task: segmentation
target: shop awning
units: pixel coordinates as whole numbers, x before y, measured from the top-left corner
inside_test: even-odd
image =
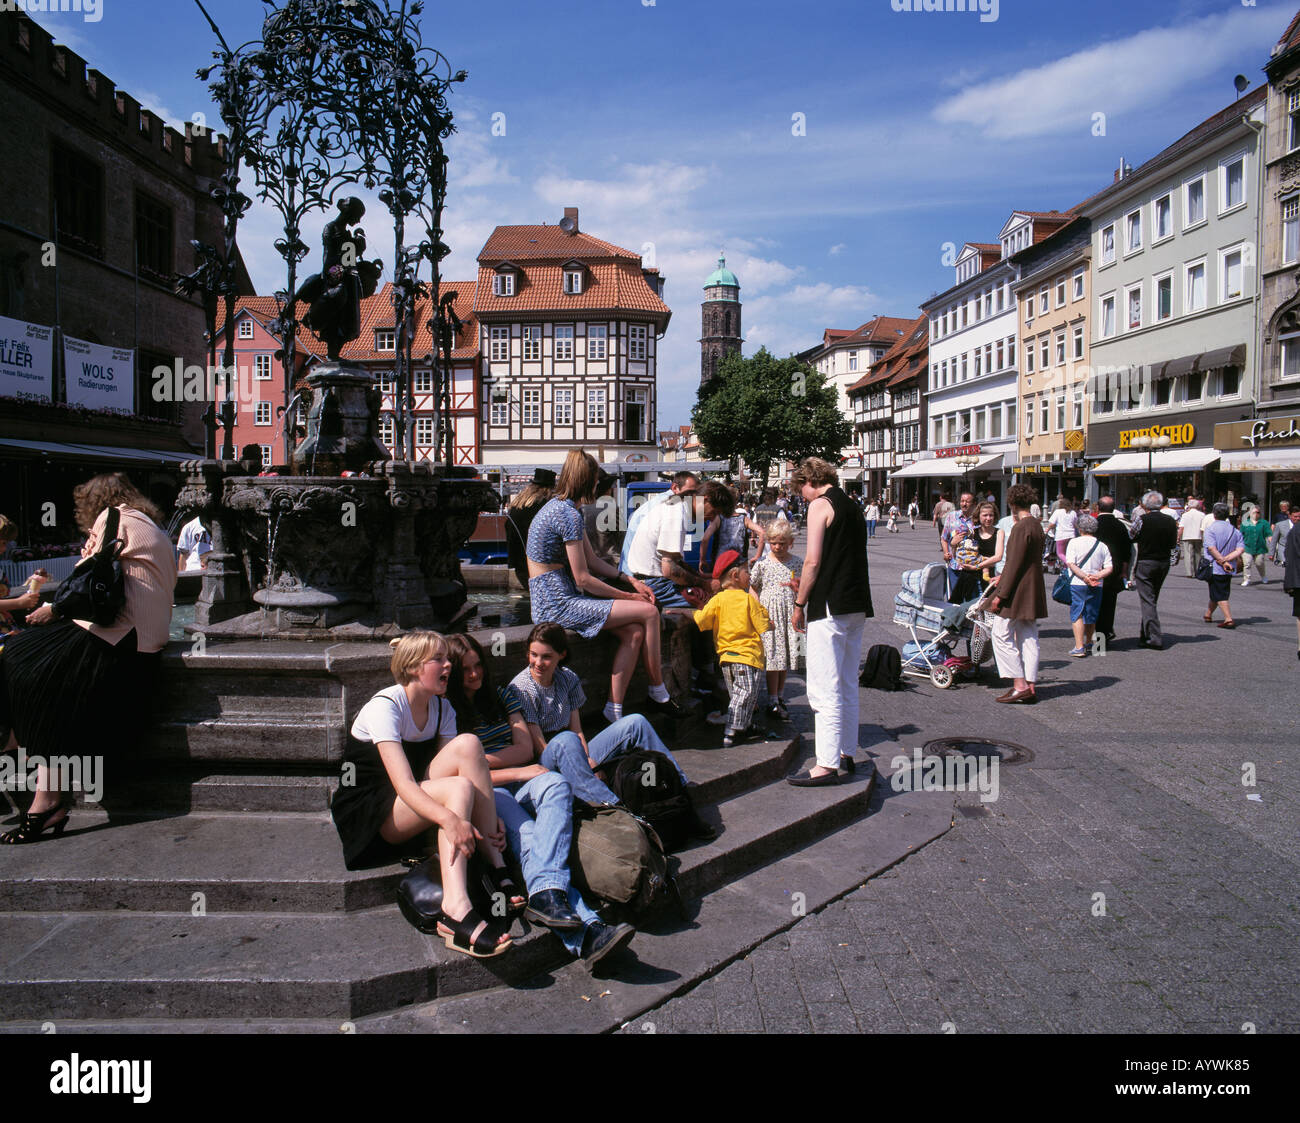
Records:
[[[1238,344],[1194,355],[1183,356],[1167,361],[1162,365],[1152,364],[1150,368],[1153,379],[1159,381],[1188,374],[1194,370],[1204,372],[1220,368],[1227,365],[1243,366],[1246,356],[1246,344]]]
[[[861,468],[853,468],[849,469],[842,469],[838,472],[841,482],[851,482],[862,481],[865,470]]]
[[[1097,465],[1092,471],[1097,475],[1108,475],[1199,471],[1220,457],[1218,449],[1201,447],[1155,451],[1150,454],[1143,452],[1128,452],[1115,454]]]
[[[981,457],[978,463],[968,469],[956,464],[956,457],[929,458],[915,462],[891,473],[889,479],[949,476],[953,477],[990,471],[1002,467],[1002,453]]]
[[[65,442],[42,442],[6,438],[0,440],[0,451],[11,451],[37,456],[54,456],[71,459],[133,463],[153,463],[176,464],[200,458],[200,453],[185,453],[168,450],[146,449]]]
[[[1277,449],[1271,450],[1225,452],[1221,454],[1220,471],[1228,472],[1277,471],[1300,471],[1300,449]]]

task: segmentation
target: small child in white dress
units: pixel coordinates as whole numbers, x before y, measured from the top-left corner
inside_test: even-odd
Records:
[[[762,638],[765,654],[767,686],[770,702],[768,715],[775,719],[788,720],[788,711],[782,695],[788,670],[798,670],[798,662],[802,649],[802,635],[795,630],[792,622],[795,593],[802,570],[802,559],[791,552],[795,531],[788,521],[779,519],[766,526],[768,550],[751,571],[751,586],[759,595],[759,599],[772,624],[772,630],[765,632]]]

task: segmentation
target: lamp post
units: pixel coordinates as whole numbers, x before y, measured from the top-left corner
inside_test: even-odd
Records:
[[[1151,488],[1155,488],[1155,479],[1153,469],[1153,456],[1155,450],[1167,448],[1172,444],[1172,438],[1166,433],[1162,433],[1156,436],[1150,435],[1143,435],[1135,437],[1130,440],[1130,445],[1140,449],[1145,449],[1148,453],[1148,476],[1151,482]]]
[[[969,491],[968,477],[969,469],[979,464],[979,458],[971,455],[964,455],[956,458],[955,462],[963,471],[963,491]]]

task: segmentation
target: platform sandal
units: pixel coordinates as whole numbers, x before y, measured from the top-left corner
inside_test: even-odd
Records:
[[[494,892],[502,894],[506,901],[507,910],[506,915],[511,918],[521,915],[527,909],[527,897],[520,891],[507,866],[487,867],[486,876]]]
[[[60,837],[67,825],[70,813],[65,804],[61,803],[46,811],[37,813],[25,812],[18,826],[0,837],[0,844],[11,845],[33,843],[39,841],[46,829],[50,819],[60,811],[65,811],[64,817],[50,827],[53,837]]]
[[[472,907],[460,921],[452,920],[445,912],[439,918],[437,931],[448,948],[476,958],[493,958],[505,953],[513,946],[512,941],[497,942],[502,930],[490,922],[486,922]],[[481,923],[485,925],[476,938],[472,935]]]

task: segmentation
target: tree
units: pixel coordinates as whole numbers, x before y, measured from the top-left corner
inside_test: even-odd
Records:
[[[764,348],[746,360],[737,352],[725,356],[716,375],[701,387],[699,400],[693,412],[693,425],[709,459],[744,460],[766,485],[772,464],[817,455],[837,465],[841,449],[852,441],[852,425],[840,413],[834,388],[827,385],[824,376],[792,356],[779,360]]]

